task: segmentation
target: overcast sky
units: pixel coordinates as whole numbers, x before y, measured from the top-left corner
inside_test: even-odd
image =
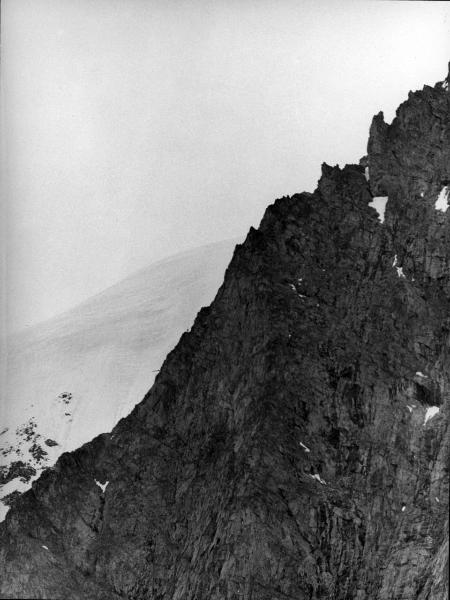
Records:
[[[391,2],[271,0],[2,0],[2,38],[3,216],[8,328],[16,330],[58,314],[149,263],[182,250],[245,233],[251,225],[257,226],[267,205],[277,197],[315,188],[321,164],[356,162],[365,152],[371,117],[382,109],[389,121],[409,91],[445,78],[450,52],[450,8],[447,2]]]

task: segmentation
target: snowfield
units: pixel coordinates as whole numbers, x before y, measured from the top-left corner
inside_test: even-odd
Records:
[[[15,491],[23,492],[45,467],[51,466],[62,452],[73,450],[100,433],[108,431],[138,403],[149,389],[168,352],[174,347],[183,331],[190,328],[200,307],[211,303],[223,280],[225,270],[231,259],[236,240],[227,240],[179,254],[151,265],[60,316],[25,331],[8,340],[5,397],[1,403],[0,424],[0,483],[0,499]],[[0,501],[0,521],[9,508]]]

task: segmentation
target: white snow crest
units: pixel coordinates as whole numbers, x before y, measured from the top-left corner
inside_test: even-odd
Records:
[[[424,420],[424,425],[438,413],[439,413],[440,408],[437,406],[432,406],[427,409]]]
[[[447,211],[448,207],[448,199],[450,191],[450,187],[447,185],[442,188],[435,203],[435,209],[445,213]]]
[[[371,202],[369,202],[369,205],[377,211],[379,220],[383,224],[384,220],[386,205],[388,198],[387,196],[381,196],[379,197],[373,197]]]

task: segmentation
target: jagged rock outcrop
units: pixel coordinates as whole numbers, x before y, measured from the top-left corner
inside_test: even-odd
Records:
[[[433,207],[449,165],[449,93],[443,84],[410,95],[390,126],[375,116],[368,146],[369,182],[361,165],[323,166],[317,191],[280,199],[268,208],[258,230],[251,229],[245,243],[238,246],[213,305],[201,310],[192,329],[171,352],[147,397],[111,432],[62,457],[15,503],[0,530],[0,576],[2,597],[191,600],[268,600],[329,598],[339,600],[443,600],[447,596],[448,524],[448,447],[450,304],[450,214]],[[384,224],[369,204],[376,195],[388,195]]]

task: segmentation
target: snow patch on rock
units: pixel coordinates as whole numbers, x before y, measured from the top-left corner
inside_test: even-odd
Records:
[[[95,478],[94,480],[96,484],[102,491],[102,493],[106,493],[105,492],[107,485],[108,487],[109,481],[107,481],[103,484],[102,484],[98,481]]]
[[[385,214],[386,204],[388,200],[388,196],[380,196],[378,197],[373,197],[371,202],[369,202],[369,206],[370,206],[376,210],[379,216],[378,217],[381,223],[383,223]]]
[[[310,477],[316,480],[323,485],[327,485],[326,481],[323,479],[321,477],[318,473],[314,474],[311,474]]]
[[[403,272],[403,271],[402,267],[399,267],[397,266],[398,262],[397,256],[396,254],[394,258],[393,264],[392,266],[396,269],[398,277],[402,278],[406,278]]]
[[[300,446],[305,450],[305,452],[309,453],[310,451],[310,450],[306,445],[301,442],[299,442]]]
[[[447,211],[448,207],[448,199],[450,191],[450,190],[449,186],[444,186],[441,190],[435,203],[435,209],[445,213]]]
[[[424,420],[424,425],[438,413],[439,413],[440,408],[437,406],[432,406],[427,409]]]

